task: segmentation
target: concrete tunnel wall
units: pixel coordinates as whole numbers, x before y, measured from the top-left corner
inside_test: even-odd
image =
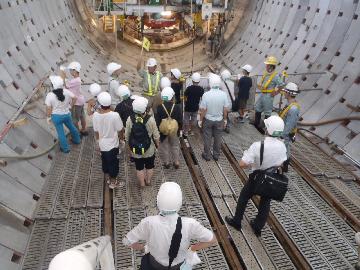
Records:
[[[272,54],[278,57],[281,63],[279,69],[291,73],[326,71],[324,75],[310,75],[295,77],[301,88],[323,88],[323,90],[303,93],[300,97],[303,121],[312,122],[346,116],[360,116],[351,108],[359,108],[360,98],[360,39],[359,0],[322,0],[262,1],[250,1],[234,34],[228,38],[217,62],[228,67],[234,72],[239,72],[242,64],[249,63],[255,66],[254,73],[259,74],[263,69],[263,62],[266,56]],[[106,81],[105,67],[109,61],[119,61],[123,66],[123,78],[130,79],[135,90],[139,88],[134,66],[140,50],[128,44],[120,43],[118,52],[114,51],[112,42],[95,29],[91,24],[91,20],[82,0],[67,1],[49,0],[0,0],[0,88],[0,128],[5,127],[8,121],[43,76],[58,69],[59,65],[77,59],[82,63],[84,81]],[[28,160],[8,160],[7,165],[0,168],[0,265],[5,269],[19,269],[19,263],[11,262],[14,252],[20,255],[24,254],[31,231],[22,224],[27,219],[32,219],[38,198],[45,183],[45,177],[51,166],[54,150],[47,155]],[[43,102],[45,93],[43,89],[26,108],[29,114],[22,114],[19,118],[27,117],[27,123],[9,131],[0,144],[0,155],[30,155],[44,150],[52,144],[56,134],[46,125]],[[359,160],[360,126],[358,121],[351,121],[345,125],[339,123],[316,127],[314,131],[323,137],[327,137],[342,147],[355,158]],[[188,70],[191,65],[190,47],[186,47],[173,52],[153,54],[159,59],[161,70],[167,70],[175,64],[183,70]],[[194,70],[200,70],[208,64],[209,58],[203,53],[202,44],[196,44]],[[235,6],[241,8],[244,4],[238,0]],[[241,12],[234,12],[235,16]]]

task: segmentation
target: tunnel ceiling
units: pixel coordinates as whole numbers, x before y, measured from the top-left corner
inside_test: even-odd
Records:
[[[275,55],[280,60],[279,71],[285,70],[289,73],[306,73],[301,76],[290,77],[291,80],[299,84],[301,89],[322,89],[302,93],[299,98],[302,108],[302,121],[314,123],[320,121],[359,115],[360,89],[360,5],[358,0],[303,0],[263,1],[238,1],[234,3],[234,16],[216,62],[220,67],[225,66],[235,73],[239,72],[242,65],[248,63],[255,67],[254,74],[260,74],[263,69],[263,61],[267,55]],[[52,0],[2,0],[0,4],[0,90],[0,116],[1,138],[0,151],[1,155],[31,155],[47,149],[54,142],[54,130],[49,129],[46,123],[43,90],[33,98],[18,119],[27,119],[15,128],[8,129],[7,123],[43,77],[57,70],[60,65],[76,59],[80,61],[83,67],[83,78],[85,82],[106,81],[105,65],[111,61],[119,61],[123,66],[123,79],[129,79],[135,90],[139,88],[134,66],[139,54],[139,48],[130,44],[118,42],[118,50],[114,50],[114,42],[106,37],[91,24],[91,16],[84,0],[70,0],[66,1]],[[1,164],[0,179],[0,209],[6,214],[0,214],[0,265],[6,269],[18,269],[18,264],[10,261],[14,250],[20,254],[24,253],[30,232],[22,224],[28,219],[32,219],[37,200],[45,183],[45,177],[50,168],[55,154],[53,149],[49,154],[29,160],[9,160],[5,166]],[[309,127],[313,132],[334,142],[356,159],[360,161],[360,122],[348,120],[327,125]],[[174,66],[187,71],[191,69],[191,46],[168,52],[153,53],[160,63],[160,68],[165,71]],[[205,54],[201,42],[197,42],[195,49],[194,70],[201,70],[214,61]],[[8,234],[14,235],[10,241]]]

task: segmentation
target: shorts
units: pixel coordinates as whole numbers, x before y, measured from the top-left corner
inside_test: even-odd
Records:
[[[247,103],[247,99],[239,99],[239,109],[246,109]]]
[[[144,168],[147,169],[152,169],[156,166],[154,166],[155,160],[155,155],[152,156],[147,158],[134,158],[136,170],[139,171],[143,170]]]
[[[184,124],[187,125],[191,125],[189,124],[196,125],[197,121],[197,116],[198,112],[186,112],[185,110],[184,115]]]
[[[80,105],[74,105],[72,108],[71,112],[72,116],[72,119],[74,123],[78,123],[79,122],[82,117],[83,119],[85,115],[84,112],[84,105],[78,106]]]

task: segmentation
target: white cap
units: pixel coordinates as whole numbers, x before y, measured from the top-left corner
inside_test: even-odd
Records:
[[[173,89],[170,87],[165,87],[161,92],[161,99],[165,101],[170,101],[173,97],[175,93]]]
[[[81,68],[81,66],[79,62],[71,62],[68,67],[69,70],[77,70],[75,71],[80,72]]]
[[[100,93],[101,93],[102,90],[100,85],[96,83],[94,83],[89,86],[89,91],[92,96],[95,97]]]
[[[209,84],[210,88],[219,88],[221,85],[221,80],[220,76],[217,75],[213,73],[209,73]]]
[[[110,76],[117,70],[121,69],[122,66],[120,64],[112,62],[111,64],[110,62],[107,66],[107,71]]]
[[[173,75],[176,79],[179,79],[181,75],[181,71],[177,68],[172,69],[170,70]]]
[[[201,78],[201,77],[200,73],[195,72],[194,74],[193,72],[191,79],[192,77],[192,81],[197,83],[200,82]]]
[[[157,205],[159,210],[162,211],[173,211],[178,212],[180,209],[182,205],[182,192],[180,187],[177,183],[173,182],[164,182],[160,187],[159,191],[157,195]]]
[[[116,90],[115,88],[115,94],[120,97],[122,98],[126,98],[130,97],[131,94],[129,89],[128,86],[123,84],[124,85],[120,85]]]
[[[282,118],[277,115],[273,115],[268,118],[264,120],[264,123],[268,133],[271,136],[277,137],[282,135],[284,128],[284,122]]]
[[[223,80],[226,80],[231,78],[231,74],[229,70],[225,69],[225,70],[221,72],[221,76]]]
[[[289,82],[285,87],[283,90],[285,92],[289,93],[291,95],[296,96],[299,92],[298,86],[294,83],[293,82]]]
[[[163,89],[166,87],[170,87],[171,86],[171,82],[169,78],[167,77],[162,77],[160,83],[160,88]]]
[[[252,73],[251,72],[253,68],[251,65],[247,64],[243,66],[242,69],[247,71],[248,73]]]
[[[97,97],[98,101],[102,106],[106,106],[106,107],[111,105],[111,95],[107,92],[101,92]]]
[[[149,58],[147,61],[147,62],[146,66],[149,67],[153,67],[157,65],[157,62],[155,58]]]
[[[64,87],[64,81],[62,77],[54,75],[50,75],[52,76],[49,76],[49,78],[52,84],[54,90],[55,89],[59,89]]]
[[[138,96],[135,100],[134,100],[132,104],[133,110],[136,113],[143,114],[146,110],[148,104],[148,100],[146,98]]]

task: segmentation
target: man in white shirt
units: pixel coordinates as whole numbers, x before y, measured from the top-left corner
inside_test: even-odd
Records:
[[[213,156],[214,160],[218,160],[220,155],[221,141],[221,133],[223,128],[227,126],[227,117],[229,102],[226,93],[220,90],[221,83],[221,79],[218,75],[214,74],[210,74],[209,79],[209,84],[211,89],[202,96],[202,100],[199,107],[200,109],[200,120],[199,125],[203,132],[204,146],[204,151],[201,156],[207,161],[209,161],[211,156],[210,149],[211,147],[212,137],[214,137],[213,152]]]
[[[123,139],[123,124],[118,113],[111,111],[111,98],[110,94],[106,92],[103,92],[98,95],[98,100],[101,106],[99,112],[95,112],[92,120],[96,138],[99,142],[99,147],[101,152],[102,164],[102,168],[106,178],[109,185],[111,189],[115,188],[120,183],[117,181],[117,177],[119,170],[119,162],[118,158],[119,148],[119,138]]]
[[[256,142],[252,144],[248,150],[244,151],[244,154],[240,162],[240,167],[243,168],[251,167],[255,170],[249,175],[249,180],[244,186],[240,194],[237,204],[236,211],[234,217],[227,216],[225,219],[227,223],[236,229],[241,231],[241,222],[248,202],[254,194],[257,183],[254,178],[258,174],[260,170],[263,171],[272,168],[275,170],[280,167],[287,158],[286,149],[285,144],[277,138],[281,136],[284,129],[284,122],[279,116],[274,115],[264,120],[265,126],[269,137],[266,137],[264,141],[264,150],[262,164],[260,161],[260,152],[261,142]],[[265,224],[270,210],[270,199],[261,197],[257,216],[250,224],[256,236],[261,236],[261,231]]]

